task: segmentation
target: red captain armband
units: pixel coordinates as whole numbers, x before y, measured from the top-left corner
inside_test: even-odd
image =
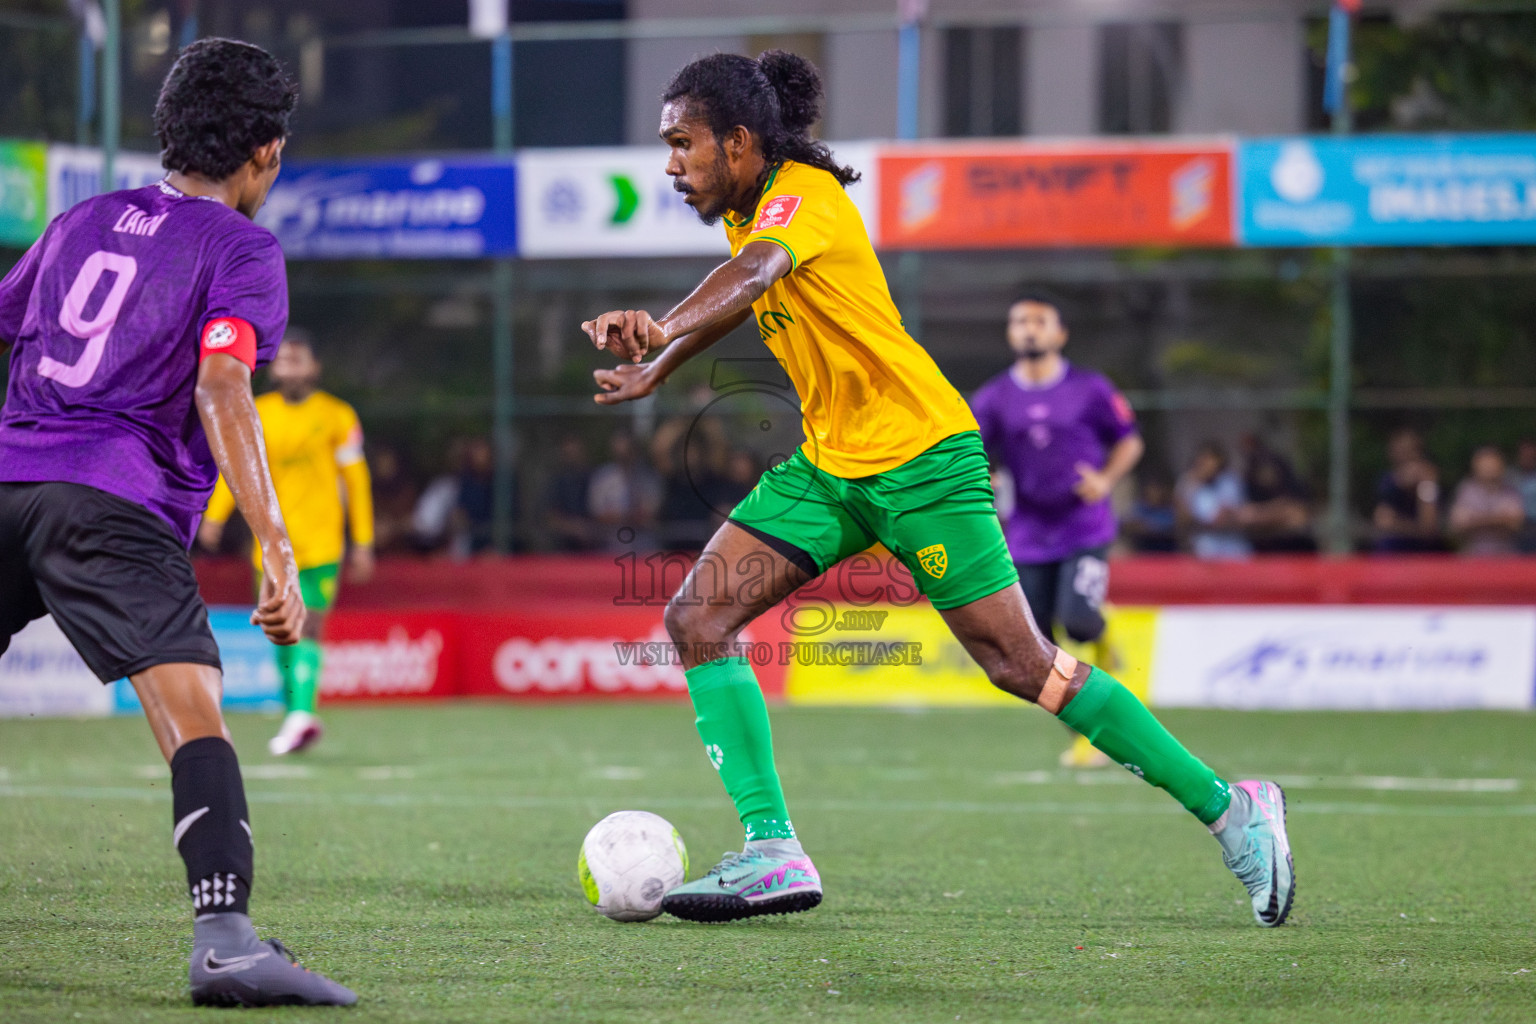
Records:
[[[246,321],[235,317],[222,317],[209,322],[204,329],[201,339],[200,362],[215,354],[229,355],[244,363],[254,372],[256,367],[257,341],[255,329]]]

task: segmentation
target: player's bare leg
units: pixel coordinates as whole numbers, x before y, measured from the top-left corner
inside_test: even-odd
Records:
[[[217,668],[195,664],[166,664],[150,668],[131,676],[160,749],[171,767],[174,815],[173,843],[185,862],[195,912],[193,953],[189,969],[192,999],[198,1005],[352,1005],[357,996],[345,987],[297,965],[279,941],[259,941],[247,912],[253,874],[253,839],[239,766],[220,708],[223,681]]]
[[[941,613],[953,632],[998,688],[1042,706],[1085,737],[1117,763],[1170,794],[1204,823],[1221,844],[1224,861],[1248,890],[1257,923],[1267,927],[1284,923],[1295,892],[1294,868],[1286,832],[1284,794],[1273,782],[1247,780],[1230,786],[1182,746],[1132,693],[1103,671],[1071,656],[1046,640],[1037,628],[1017,584],[970,603]]]
[[[790,595],[813,576],[753,534],[728,521],[717,532],[666,609],[665,623],[686,669],[701,740],[742,820],[746,840],[742,853],[730,853],[702,879],[673,889],[662,901],[663,911],[692,921],[721,922],[759,915],[810,910],[823,899],[819,875],[800,845],[789,818],[773,758],[771,734],[765,701],[749,660],[732,648],[745,626]]]

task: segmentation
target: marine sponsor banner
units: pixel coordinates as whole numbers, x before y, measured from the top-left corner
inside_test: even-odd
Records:
[[[47,216],[50,221],[79,202],[101,193],[102,155],[100,149],[62,145],[48,145],[46,154],[47,180]],[[119,151],[114,158],[114,190],[138,188],[160,181],[166,174],[158,155]]]
[[[0,717],[40,717],[103,716],[111,713],[114,705],[112,689],[102,684],[86,665],[49,615],[32,622],[11,638],[9,648],[0,658]]]
[[[995,688],[930,605],[925,602],[911,605],[836,605],[831,628],[817,635],[796,637],[785,680],[785,695],[791,703],[811,705],[948,706],[1018,705],[1020,699]],[[1157,609],[1128,607],[1107,609],[1118,677],[1137,694],[1145,694]]]
[[[1268,138],[1243,142],[1238,157],[1242,217],[1239,232],[1248,245],[1381,245],[1518,244],[1536,241],[1536,134]]]
[[[0,245],[27,247],[40,237],[48,221],[47,172],[47,154],[45,145],[30,142],[0,141]]]
[[[1002,143],[882,147],[879,162],[880,243],[888,249],[960,249],[1146,245],[1223,246],[1233,243],[1231,175],[1232,145],[1227,142],[1141,142],[1118,145],[1095,142],[1054,144]]]
[[[729,255],[723,225],[704,225],[665,172],[669,151],[660,145],[649,147],[530,149],[518,153],[518,217],[521,255],[528,258]],[[833,146],[836,159],[863,172],[863,178],[848,189],[873,235],[877,168],[876,147],[873,143],[840,143]]]
[[[1159,619],[1152,668],[1152,702],[1159,706],[1194,706],[1248,709],[1431,710],[1470,708],[1522,709],[1531,707],[1533,680],[1536,676],[1536,608],[1481,607],[1192,607],[1164,608]]]
[[[275,234],[289,258],[473,258],[514,255],[517,250],[515,176],[512,160],[492,158],[432,158],[413,161],[295,163],[285,166],[256,220]]]

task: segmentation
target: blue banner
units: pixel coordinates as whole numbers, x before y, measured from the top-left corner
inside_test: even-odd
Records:
[[[1315,137],[1272,138],[1243,142],[1238,149],[1240,243],[1260,246],[1357,245],[1483,245],[1536,243],[1536,134]]]
[[[473,258],[516,255],[515,174],[511,159],[431,158],[417,161],[296,163],[285,166],[256,220],[275,234],[288,258],[389,259]]]
[[[210,622],[223,664],[223,707],[229,710],[252,711],[279,711],[283,709],[281,687],[272,645],[259,628],[250,623],[251,607],[213,607],[209,609]],[[142,707],[131,683],[124,678],[113,685],[114,709],[117,713],[138,713]]]

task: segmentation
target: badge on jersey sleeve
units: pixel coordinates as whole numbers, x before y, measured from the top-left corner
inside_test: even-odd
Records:
[[[770,228],[785,227],[790,224],[801,202],[801,197],[782,195],[771,199],[762,207],[752,229],[754,232]]]

